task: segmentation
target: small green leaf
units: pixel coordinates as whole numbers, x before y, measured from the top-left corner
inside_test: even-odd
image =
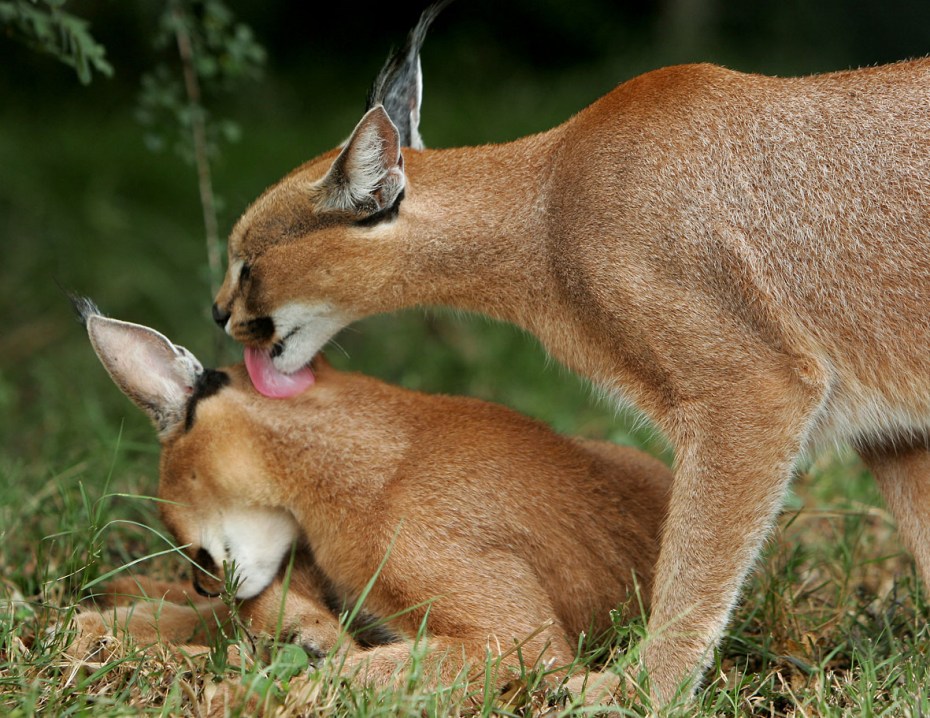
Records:
[[[279,646],[276,657],[271,667],[277,677],[282,679],[291,677],[300,673],[307,671],[310,667],[309,657],[302,647],[293,643],[284,643]]]

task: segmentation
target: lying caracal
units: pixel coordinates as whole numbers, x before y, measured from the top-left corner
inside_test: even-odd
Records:
[[[706,64],[662,68],[625,82],[558,128],[505,144],[442,150],[423,149],[418,130],[421,90],[418,52],[433,12],[428,10],[400,53],[389,60],[369,95],[369,109],[343,146],[309,161],[267,190],[242,216],[229,237],[229,268],[214,305],[214,319],[279,373],[295,373],[342,327],[364,316],[418,305],[445,305],[484,313],[534,332],[551,354],[619,400],[629,400],[656,421],[677,448],[676,478],[661,546],[645,657],[654,695],[668,701],[682,682],[692,683],[716,644],[765,535],[771,530],[799,456],[823,441],[850,441],[873,471],[925,581],[930,579],[930,262],[930,59],[801,78],[753,76]]]
[[[409,657],[412,641],[425,620],[430,664],[426,674],[446,684],[468,665],[484,665],[487,652],[503,654],[507,669],[541,657],[554,668],[571,664],[582,631],[602,632],[610,626],[610,612],[633,596],[636,580],[647,603],[672,474],[662,463],[640,452],[611,444],[560,437],[543,425],[500,406],[466,398],[431,396],[398,388],[361,375],[337,372],[320,357],[313,360],[314,384],[289,400],[268,399],[255,390],[244,366],[206,371],[190,353],[149,328],[102,317],[86,300],[78,304],[97,355],[121,390],[155,421],[161,441],[159,504],[164,522],[197,563],[195,586],[206,595],[219,594],[224,563],[236,562],[239,599],[255,599],[271,583],[295,541],[305,542],[337,603],[353,603],[377,574],[363,607],[383,620],[399,641],[349,655],[346,666],[363,670],[371,683],[389,683]],[[302,632],[290,617],[287,625],[312,643],[313,629]],[[514,641],[524,641],[521,658],[513,649]]]

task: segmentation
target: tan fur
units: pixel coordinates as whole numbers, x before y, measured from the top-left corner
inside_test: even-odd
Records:
[[[95,598],[93,605],[76,614],[73,619],[75,634],[67,649],[68,654],[81,659],[92,658],[107,650],[107,644],[112,638],[144,648],[156,648],[185,655],[207,654],[217,642],[217,632],[232,636],[231,615],[228,603],[219,597],[211,598],[196,594],[189,583],[157,581],[142,575],[111,580],[106,585],[104,594]],[[332,654],[337,648],[344,652],[358,651],[359,647],[327,604],[324,594],[325,578],[306,550],[297,550],[294,561],[283,567],[274,582],[256,597],[240,602],[236,609],[238,619],[253,635],[285,638],[299,644],[316,657]]]
[[[353,656],[348,668],[365,664],[368,681],[387,683],[404,662],[425,619],[437,678],[448,682],[462,670],[529,638],[523,652],[526,661],[542,657],[556,667],[570,664],[581,632],[601,633],[609,627],[609,612],[634,596],[634,579],[647,603],[670,475],[663,465],[638,451],[561,438],[542,425],[499,406],[463,398],[431,396],[399,389],[360,375],[339,373],[318,360],[316,386],[286,402],[258,396],[242,367],[231,368],[232,385],[200,403],[192,430],[178,429],[163,440],[159,493],[164,521],[194,556],[200,547],[201,528],[218,512],[234,507],[271,506],[295,516],[323,574],[350,607],[388,557],[364,604],[367,612],[390,619],[387,627],[405,640]],[[507,667],[519,664],[515,653],[505,661]],[[201,575],[201,586],[218,587]]]
[[[654,692],[665,701],[705,664],[727,621],[741,585],[780,505],[801,452],[823,441],[851,441],[868,455],[925,580],[930,579],[930,516],[909,501],[926,493],[926,440],[930,411],[930,59],[789,80],[747,74],[708,65],[673,66],[632,79],[552,131],[500,145],[443,150],[403,150],[406,193],[394,220],[358,227],[356,215],[329,212],[320,201],[321,181],[337,154],[331,152],[298,168],[266,192],[242,217],[229,237],[230,270],[216,300],[234,338],[251,345],[281,344],[280,369],[292,372],[340,327],[363,316],[418,305],[452,305],[514,322],[538,336],[553,355],[618,399],[628,398],[657,422],[677,447],[677,475],[659,563],[646,657]],[[246,329],[256,317],[285,318],[290,335],[257,336]],[[891,443],[900,450],[877,453],[870,448]],[[251,276],[239,282],[243,262]]]
[[[417,635],[425,629],[423,678],[446,685],[469,668],[482,672],[488,656],[501,658],[496,684],[509,679],[521,664],[541,662],[560,676],[567,671],[582,632],[597,637],[610,628],[612,610],[648,607],[659,536],[671,483],[671,472],[657,460],[630,448],[558,436],[544,425],[497,405],[466,398],[427,395],[397,388],[368,377],[335,371],[319,356],[314,362],[315,384],[289,400],[265,398],[255,390],[242,364],[220,372],[169,373],[179,357],[190,354],[148,328],[102,317],[93,308],[83,315],[96,352],[119,387],[155,421],[162,445],[159,490],[162,519],[195,562],[194,586],[205,595],[220,595],[229,561],[238,564],[243,613],[256,632],[276,633],[279,628],[323,654],[336,645],[340,634],[331,606],[351,608],[364,596],[364,612],[380,619],[396,639],[367,650],[348,642],[341,668],[379,686],[404,679]],[[82,650],[103,631],[127,631],[141,641],[155,639],[188,645],[203,639],[203,615],[219,609],[220,623],[228,617],[215,601],[185,607],[177,595],[169,594],[169,602],[150,609],[136,606],[79,618]],[[292,539],[303,545],[293,569],[292,591],[283,603],[281,567]],[[140,395],[138,387],[152,387],[152,375],[171,377],[159,388]],[[355,634],[361,642],[372,643],[371,633]],[[584,676],[574,676],[571,686],[578,689]]]
[[[130,646],[165,660],[176,661],[194,671],[206,657],[233,634],[233,621],[228,604],[220,598],[206,598],[193,592],[189,584],[159,581],[143,576],[118,578],[108,583],[103,594],[96,597],[92,607],[75,614],[71,623],[71,639],[64,653],[79,661],[103,664],[124,656]],[[326,604],[322,591],[325,580],[306,551],[297,550],[293,566],[282,568],[281,575],[257,597],[243,601],[236,607],[236,620],[255,636],[278,637],[300,643],[316,664],[326,655],[336,666],[359,647]],[[212,681],[198,698],[194,710],[198,715],[220,718],[233,714],[261,716],[273,713],[267,697],[263,700],[233,679],[217,683]],[[304,705],[303,694],[311,686],[305,678],[295,677],[289,685],[295,695],[292,705]],[[230,666],[240,666],[248,660],[240,651],[240,644],[227,646],[226,660]]]

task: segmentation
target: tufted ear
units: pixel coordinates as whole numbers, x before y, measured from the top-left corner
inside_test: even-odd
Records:
[[[203,370],[202,364],[186,349],[173,344],[165,337],[156,331],[147,327],[104,317],[91,301],[81,298],[72,298],[73,302],[85,325],[93,348],[106,370],[122,392],[151,418],[160,432],[167,430],[183,419],[188,401]]]
[[[392,207],[399,199],[406,183],[398,132],[382,106],[378,105],[367,112],[358,124],[328,172],[316,185],[320,197],[322,209],[348,211],[363,217],[367,217]]]
[[[366,110],[382,104],[398,131],[401,146],[422,149],[424,145],[419,132],[420,110],[422,102],[422,73],[419,55],[427,30],[436,17],[450,0],[442,0],[428,7],[422,14],[417,24],[409,34],[401,50],[390,55],[369,91]]]

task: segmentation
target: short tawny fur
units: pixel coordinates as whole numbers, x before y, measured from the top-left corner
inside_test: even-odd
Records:
[[[269,506],[292,513],[331,587],[351,606],[373,576],[378,574],[364,605],[367,612],[389,619],[387,627],[404,640],[354,655],[348,666],[365,665],[371,682],[387,683],[403,665],[424,619],[438,680],[451,681],[466,664],[473,666],[531,636],[523,651],[524,660],[542,659],[557,667],[571,663],[580,633],[600,634],[610,626],[610,611],[635,597],[636,580],[646,606],[671,474],[660,462],[632,449],[560,437],[541,424],[499,406],[464,398],[425,395],[396,388],[362,375],[341,373],[317,362],[317,384],[301,396],[285,401],[264,398],[254,391],[242,366],[231,368],[232,385],[198,404],[196,421],[189,433],[180,428],[163,439],[159,493],[163,518],[181,543],[199,548],[201,526],[231,507]],[[518,666],[515,652],[504,663]]]
[[[241,217],[229,239],[230,270],[216,299],[232,335],[246,344],[279,347],[278,368],[292,372],[342,326],[364,316],[420,305],[449,305],[511,321],[537,335],[551,354],[597,384],[607,395],[636,404],[662,428],[677,449],[677,473],[657,570],[646,660],[655,694],[666,701],[708,661],[764,537],[770,531],[799,456],[821,442],[851,442],[871,466],[925,581],[930,578],[927,439],[930,411],[930,59],[795,79],[745,74],[710,65],[677,66],[649,72],[620,86],[555,129],[506,144],[443,150],[401,150],[375,107],[364,118],[339,158],[371,152],[370,132],[381,132],[386,188],[396,195],[398,163],[404,174],[404,195],[392,220],[360,224],[379,198],[335,211],[327,204],[336,149],[298,168],[264,193]],[[279,333],[262,337],[247,330],[257,317],[270,317]]]
[[[219,597],[206,597],[196,593],[190,583],[159,581],[141,575],[115,579],[106,583],[105,592],[73,617],[74,637],[65,652],[79,659],[104,659],[108,640],[112,638],[144,648],[190,655],[209,653],[218,643],[218,632],[233,636],[229,602]],[[283,638],[298,643],[316,658],[341,651],[350,652],[360,649],[328,604],[325,594],[326,581],[306,550],[297,550],[294,561],[283,568],[274,582],[254,598],[240,602],[236,609],[237,618],[253,635]]]
[[[648,607],[660,532],[671,484],[671,472],[659,461],[635,449],[557,435],[546,426],[499,405],[468,398],[428,395],[395,387],[366,376],[335,371],[320,356],[314,361],[315,385],[287,401],[263,397],[254,388],[243,364],[221,371],[204,370],[192,355],[149,328],[99,316],[94,308],[83,315],[95,350],[119,387],[155,421],[161,442],[159,505],[164,522],[196,563],[194,582],[200,593],[219,595],[226,563],[235,560],[243,580],[236,591],[254,631],[275,634],[279,629],[322,654],[332,649],[340,632],[330,608],[350,608],[364,595],[364,612],[382,619],[395,640],[367,650],[348,642],[344,668],[379,686],[403,678],[417,634],[425,630],[423,678],[447,685],[468,668],[483,673],[488,656],[503,658],[496,682],[506,681],[523,664],[543,663],[563,676],[573,660],[581,633],[597,637],[611,627],[611,610]],[[84,644],[105,629],[127,621],[130,634],[185,643],[197,641],[198,615],[216,602],[184,612],[170,605],[171,625],[157,622],[158,613],[120,609],[112,617],[80,617]],[[283,605],[281,569],[295,540],[300,547],[292,573],[293,593]]]

